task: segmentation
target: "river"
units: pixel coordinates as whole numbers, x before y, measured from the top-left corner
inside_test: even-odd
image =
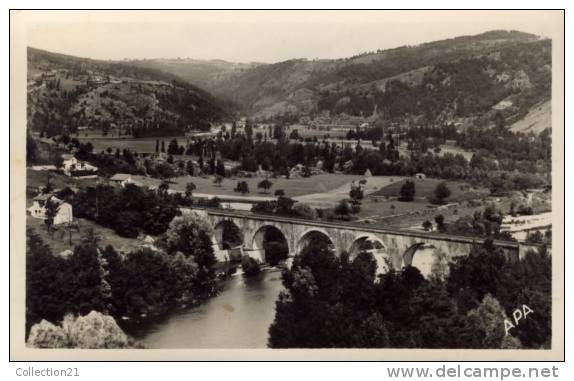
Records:
[[[264,268],[258,276],[250,278],[244,278],[239,268],[237,273],[220,284],[221,290],[219,294],[196,307],[184,310],[179,310],[160,318],[151,319],[139,324],[126,327],[126,331],[148,348],[267,348],[268,328],[274,319],[275,311],[275,303],[280,292],[283,288],[280,269],[272,268]]]

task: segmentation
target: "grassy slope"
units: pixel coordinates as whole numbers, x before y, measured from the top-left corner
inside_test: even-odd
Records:
[[[484,194],[484,192],[480,192],[473,190],[466,184],[462,182],[447,181],[448,186],[451,191],[451,195],[448,199],[449,202],[454,202],[476,198],[480,193]],[[421,198],[428,199],[428,197],[432,196],[434,190],[439,183],[443,182],[443,180],[430,178],[422,179],[418,179],[412,178],[411,181],[414,181],[416,193],[415,195],[416,199]],[[394,197],[399,197],[401,187],[408,180],[404,179],[387,186],[372,194],[373,196]]]
[[[552,129],[551,102],[547,101],[532,108],[524,118],[514,123],[510,126],[510,130],[514,132],[521,132],[526,133],[533,132],[537,134],[548,128]]]

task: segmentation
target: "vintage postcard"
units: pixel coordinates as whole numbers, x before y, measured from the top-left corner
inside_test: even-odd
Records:
[[[10,11],[10,358],[14,360],[560,360],[564,358],[564,15],[561,10],[419,11],[23,11]]]

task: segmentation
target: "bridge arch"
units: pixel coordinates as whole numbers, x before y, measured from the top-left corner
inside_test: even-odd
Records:
[[[336,247],[334,242],[331,238],[329,234],[324,229],[320,228],[311,228],[306,230],[301,234],[299,236],[296,242],[296,250],[294,254],[298,255],[307,247],[312,243],[319,242],[323,242],[330,246],[332,250],[336,252]]]
[[[433,265],[437,259],[436,254],[437,249],[435,245],[424,242],[419,242],[410,246],[403,255],[403,266],[412,266],[417,268],[425,278],[431,275],[432,271]]]
[[[215,241],[221,250],[227,250],[243,246],[244,242],[243,234],[241,228],[232,220],[228,219],[224,219],[217,223],[214,227],[213,233]]]
[[[288,257],[290,249],[287,235],[277,226],[270,224],[264,224],[257,229],[253,236],[252,240],[251,247],[254,252],[259,252],[262,260],[271,264],[274,265],[280,261]]]
[[[392,266],[391,258],[387,250],[387,248],[382,239],[373,234],[363,234],[356,237],[349,249],[350,258],[353,259],[362,251],[366,251],[372,254],[377,263],[377,273],[384,273],[388,271],[390,266]]]

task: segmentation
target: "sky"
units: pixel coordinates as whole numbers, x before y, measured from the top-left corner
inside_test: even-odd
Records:
[[[26,38],[28,46],[82,57],[117,60],[127,59],[165,58],[221,59],[233,62],[277,62],[294,58],[342,58],[364,52],[416,44],[464,35],[476,34],[495,29],[518,30],[546,37],[554,36],[562,16],[552,11],[311,11],[74,11],[31,11],[24,14],[27,21]]]

